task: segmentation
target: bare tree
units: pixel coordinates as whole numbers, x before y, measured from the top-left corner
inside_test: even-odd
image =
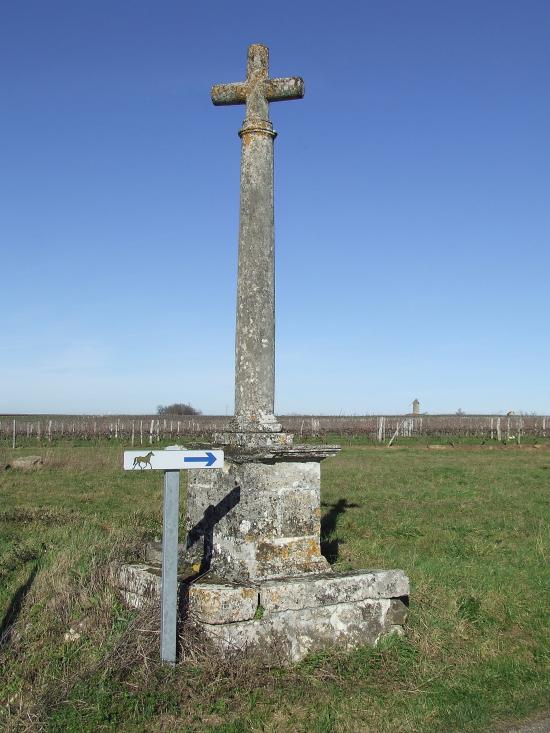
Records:
[[[157,414],[162,415],[197,415],[201,414],[201,411],[196,409],[188,403],[175,403],[166,406],[160,405],[157,408]]]

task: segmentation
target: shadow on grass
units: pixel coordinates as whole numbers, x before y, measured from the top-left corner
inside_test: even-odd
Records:
[[[330,507],[330,510],[321,518],[321,531],[320,535],[321,552],[331,565],[338,561],[339,546],[342,541],[337,537],[333,537],[339,516],[346,512],[349,508],[357,508],[361,505],[354,503],[350,503],[344,498],[340,498],[335,504],[329,504],[322,502],[321,507]]]
[[[14,594],[8,607],[0,624],[0,647],[9,640],[11,628],[16,621],[18,617],[25,599],[33,583],[38,570],[38,563],[35,563],[32,568],[27,580],[20,586]]]

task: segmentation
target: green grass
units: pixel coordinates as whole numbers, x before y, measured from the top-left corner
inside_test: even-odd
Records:
[[[126,473],[121,470],[121,448],[115,444],[76,446],[61,444],[38,450],[34,445],[14,451],[18,455],[42,453],[47,463],[36,472],[3,471],[0,477],[0,619],[10,609],[19,591],[20,605],[9,639],[0,649],[0,726],[8,730],[87,731],[293,732],[486,731],[497,722],[516,721],[547,708],[550,697],[550,452],[549,447],[480,445],[467,440],[436,450],[426,448],[426,441],[402,441],[390,448],[351,438],[341,455],[323,463],[322,501],[324,514],[336,518],[324,537],[337,569],[398,567],[406,570],[412,582],[408,637],[388,640],[378,648],[316,654],[291,669],[266,669],[247,661],[229,668],[198,656],[173,670],[160,667],[157,661],[157,619],[140,617],[121,606],[107,579],[112,559],[139,559],[145,541],[161,531],[161,478],[156,472]],[[75,642],[64,640],[70,627],[81,635]],[[9,461],[14,452],[3,449],[0,463]]]

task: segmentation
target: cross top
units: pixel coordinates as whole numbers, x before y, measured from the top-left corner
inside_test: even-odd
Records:
[[[211,94],[213,105],[223,105],[246,104],[245,128],[254,123],[263,122],[269,122],[268,103],[290,99],[301,99],[304,95],[304,83],[302,77],[269,78],[269,51],[267,47],[261,44],[251,44],[248,49],[246,81],[242,82],[214,85]]]

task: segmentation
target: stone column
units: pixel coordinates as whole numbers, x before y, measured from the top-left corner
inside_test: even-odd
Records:
[[[248,48],[246,81],[216,85],[212,89],[212,100],[215,105],[246,104],[246,116],[239,134],[242,140],[239,248],[236,336],[235,415],[233,429],[245,439],[250,434],[252,443],[272,440],[264,433],[280,433],[281,429],[274,416],[275,324],[273,161],[273,141],[276,135],[269,119],[269,102],[303,98],[304,91],[303,80],[299,77],[269,78],[269,49],[261,44],[253,44]]]
[[[270,121],[266,119],[251,119],[247,117],[239,133],[242,141],[238,279],[237,298],[235,382],[235,419],[238,429],[244,431],[277,431],[281,429],[274,416],[275,332],[274,216],[273,143],[276,134]]]

